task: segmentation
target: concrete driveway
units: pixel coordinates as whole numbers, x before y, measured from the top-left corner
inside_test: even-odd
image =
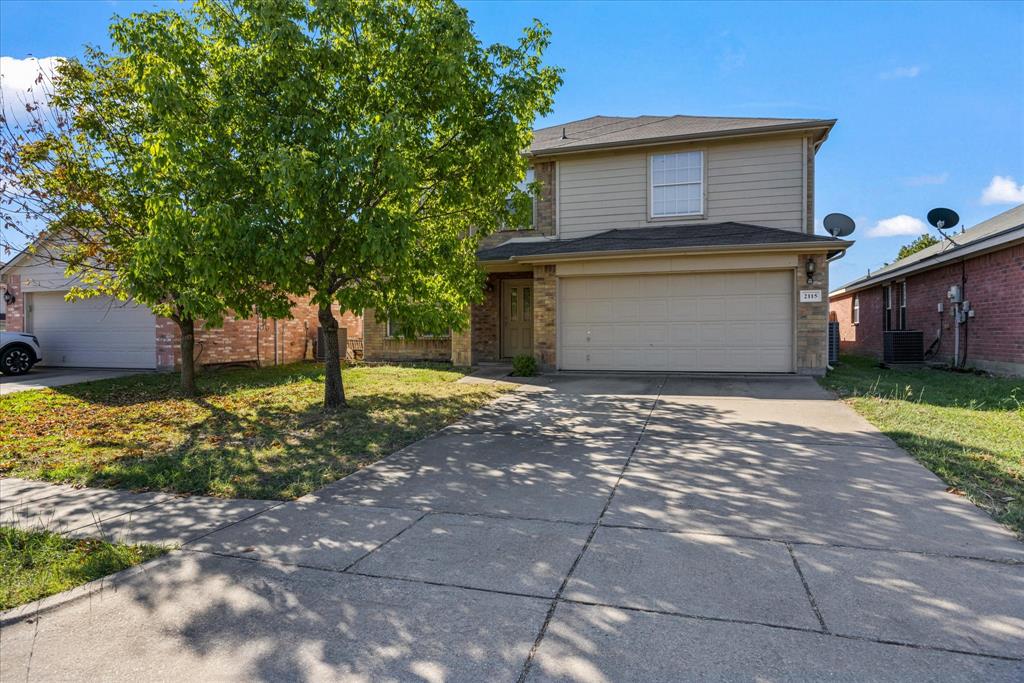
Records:
[[[19,392],[49,387],[55,387],[136,374],[146,371],[123,369],[71,368],[37,366],[24,375],[18,376],[6,376],[0,375],[0,395],[6,395]]]
[[[872,680],[1024,680],[1024,545],[920,466],[858,416],[804,378],[699,379],[657,376],[549,377],[304,500],[283,504],[191,542],[180,551],[91,587],[7,615],[0,636],[2,680],[86,678],[107,680],[238,679],[390,681],[489,681]]]

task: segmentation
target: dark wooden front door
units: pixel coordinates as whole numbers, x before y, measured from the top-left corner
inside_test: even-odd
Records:
[[[503,280],[501,296],[501,357],[510,358],[523,354],[533,355],[533,293],[532,280]]]

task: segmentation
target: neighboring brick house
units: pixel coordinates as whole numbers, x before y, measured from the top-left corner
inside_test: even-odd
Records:
[[[69,302],[64,297],[75,282],[66,278],[62,263],[41,255],[24,253],[0,268],[0,286],[12,301],[4,301],[0,321],[7,330],[33,332],[40,340],[44,366],[172,369],[180,365],[180,340],[178,326],[169,319],[157,316],[144,306],[119,302],[104,296]],[[244,319],[228,316],[221,327],[206,329],[197,324],[195,351],[198,365],[249,363],[263,366],[289,363],[312,357],[318,324],[317,309],[304,300],[297,300],[291,311],[292,317],[278,320],[259,318]],[[335,309],[340,325],[346,330],[349,349],[361,349],[362,317]]]
[[[838,288],[830,294],[830,309],[840,324],[841,351],[882,358],[883,330],[922,330],[927,359],[1005,374],[1024,375],[1024,205],[1020,205],[941,242]],[[974,313],[960,328],[960,358],[957,364],[954,355],[956,328],[947,294],[955,284]]]
[[[543,187],[535,201],[534,224],[529,230],[500,232],[484,239],[477,257],[489,276],[481,302],[470,307],[470,326],[448,339],[394,340],[387,335],[387,321],[376,321],[368,310],[364,335],[367,359],[448,358],[458,366],[506,360],[520,354],[532,355],[547,369],[610,371],[614,370],[824,373],[827,363],[828,261],[853,243],[814,234],[814,158],[835,120],[687,117],[596,117],[538,130],[528,155],[534,177]]]

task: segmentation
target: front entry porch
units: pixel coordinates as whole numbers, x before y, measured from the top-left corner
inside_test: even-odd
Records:
[[[519,355],[533,355],[542,367],[553,368],[555,363],[554,340],[555,310],[554,301],[555,282],[554,267],[542,267],[488,273],[483,301],[470,307],[470,321],[467,329],[452,334],[452,363],[461,367],[482,363],[507,361]]]

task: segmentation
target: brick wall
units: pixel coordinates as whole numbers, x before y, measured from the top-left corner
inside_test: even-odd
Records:
[[[4,277],[3,283],[6,287],[6,291],[13,295],[15,299],[14,303],[6,305],[6,318],[1,329],[6,329],[7,331],[18,332],[24,331],[25,318],[24,313],[24,304],[23,295],[21,289],[21,279],[20,275],[14,274],[9,274]]]
[[[954,323],[946,294],[950,286],[961,283],[965,274],[964,295],[975,311],[975,315],[961,331],[967,338],[967,366],[1018,374],[1024,371],[1024,244],[980,256],[911,275],[907,279],[907,329],[923,330],[925,349],[929,348],[936,339],[940,339],[933,360],[952,363],[954,353]],[[860,325],[851,324],[853,294],[836,297],[830,304],[840,322],[841,348],[845,352],[878,357],[882,356],[882,285],[857,292],[860,298]],[[936,310],[939,303],[944,304],[942,315]]]
[[[386,319],[377,320],[373,309],[366,309],[363,319],[363,332],[364,358],[369,361],[432,361],[449,362],[452,357],[452,341],[450,337],[426,338],[411,340],[394,339],[387,337]]]
[[[827,327],[829,304],[827,297],[828,287],[828,265],[824,253],[814,255],[804,255],[799,258],[794,291],[797,318],[796,359],[797,373],[817,375],[824,374],[827,363]],[[814,303],[800,303],[800,289],[818,289],[822,291],[822,301]],[[806,262],[812,259],[816,265],[812,283],[807,283]]]
[[[842,353],[881,357],[882,353],[882,295],[880,287],[874,287],[856,293],[859,298],[860,315],[858,324],[853,324],[853,305],[854,295],[844,295],[830,301],[830,312],[835,314],[840,327],[840,349]]]
[[[308,298],[297,299],[291,311],[292,319],[277,320],[260,318],[242,319],[227,315],[222,327],[205,329],[198,322],[196,328],[196,362],[200,365],[213,365],[229,363],[253,363],[262,366],[295,362],[312,357],[318,326],[317,307],[310,305]],[[156,326],[157,368],[172,369],[180,366],[180,333],[177,325],[167,318],[157,317]],[[350,311],[341,312],[335,305],[335,314],[350,340],[362,337],[362,317]]]
[[[535,356],[541,369],[553,369],[557,362],[557,280],[555,274],[557,268],[553,265],[534,266],[534,284],[533,337]]]
[[[451,362],[454,366],[461,367],[470,367],[473,363],[473,336],[471,320],[472,320],[472,311],[471,307],[466,310],[467,320],[471,322],[461,331],[452,330],[451,347]]]
[[[488,248],[496,246],[512,238],[536,236],[554,236],[556,231],[555,202],[556,184],[556,177],[555,162],[541,162],[534,165],[534,175],[535,181],[541,183],[541,190],[539,195],[535,200],[535,221],[534,228],[530,230],[508,230],[496,232],[483,238],[480,243],[480,248]]]

